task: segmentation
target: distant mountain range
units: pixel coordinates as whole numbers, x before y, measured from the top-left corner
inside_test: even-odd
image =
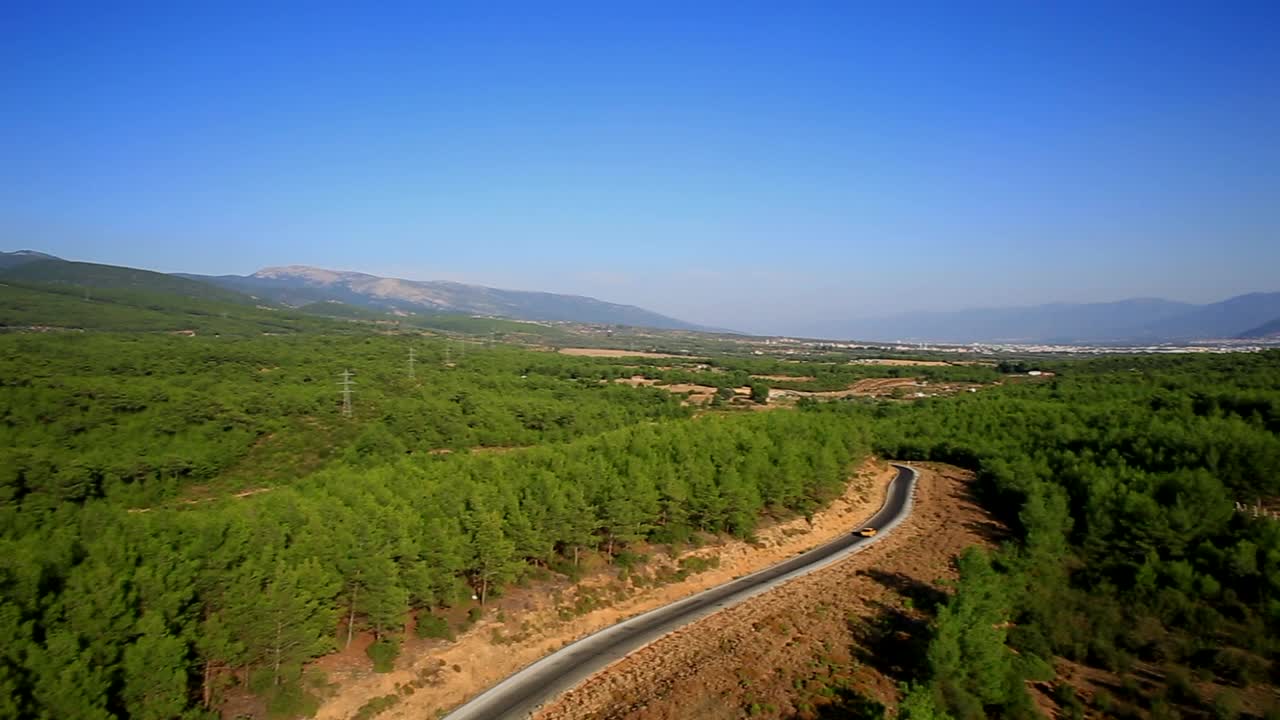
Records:
[[[0,252],[0,270],[2,270],[44,260],[60,260],[54,256],[30,250],[22,250],[13,252]]]
[[[919,312],[845,323],[838,328],[841,337],[890,341],[926,341],[950,343],[992,342],[1017,343],[1106,344],[1147,344],[1197,340],[1262,338],[1280,334],[1280,292],[1239,295],[1220,302],[1200,305],[1150,298],[1087,304],[1051,304],[1024,307],[977,309],[942,312]]]
[[[406,280],[303,266],[267,268],[248,276],[210,276],[190,274],[166,274],[123,267],[69,261],[35,251],[26,250],[0,253],[0,281],[7,279],[16,282],[152,292],[223,302],[258,303],[299,308],[320,303],[342,303],[353,307],[400,314],[454,314],[538,321],[560,321],[699,331],[704,328],[634,306],[611,303],[584,296],[506,290],[452,282]]]
[[[1268,338],[1273,339],[1280,338],[1280,317],[1277,318],[1241,334],[1240,338]]]
[[[307,314],[355,318],[359,313],[413,315],[466,315],[537,321],[561,321],[681,330],[712,330],[633,306],[617,304],[582,296],[498,289],[454,282],[405,280],[301,266],[267,268],[247,276],[166,274],[130,268],[68,261],[34,251],[0,252],[0,283],[6,282],[169,295],[201,301],[296,309]],[[1145,344],[1218,339],[1280,338],[1280,296],[1279,292],[1241,295],[1220,302],[1200,305],[1151,298],[1087,304],[1053,304],[1024,307],[909,313],[867,320],[828,319],[814,335],[834,338],[888,342],[900,341],[1095,344]]]
[[[394,312],[428,312],[491,316],[536,321],[564,321],[672,329],[697,330],[698,326],[634,306],[611,303],[589,297],[541,292],[515,291],[444,281],[418,281],[383,277],[355,272],[336,271],[306,266],[269,267],[248,276],[208,276],[184,274],[178,277],[204,282],[284,305],[300,306],[316,302],[336,302]]]

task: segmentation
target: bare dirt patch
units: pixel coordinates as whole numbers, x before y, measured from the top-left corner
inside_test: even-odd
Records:
[[[806,391],[774,388],[770,390],[770,400],[777,399],[781,400],[803,398],[837,399],[851,397],[914,399],[928,397],[952,395],[961,392],[974,392],[989,386],[975,383],[955,382],[933,382],[917,378],[867,378],[858,381],[844,390],[820,391]]]
[[[756,379],[769,380],[783,382],[810,382],[816,379],[812,376],[797,376],[770,374],[754,374],[749,377]]]
[[[526,449],[531,446],[473,446],[467,450],[472,454],[504,454]]]
[[[948,466],[923,463],[914,512],[889,538],[868,550],[670,634],[600,672],[538,714],[539,720],[601,718],[633,720],[817,717],[821,707],[840,701],[836,687],[845,687],[891,706],[898,701],[897,683],[911,675],[923,654],[927,617],[921,608],[931,609],[945,598],[942,581],[955,578],[953,559],[965,546],[995,544],[1004,532],[969,496],[972,475]]]
[[[852,360],[850,364],[865,365],[896,366],[947,366],[953,363],[942,361],[900,359],[872,358]]]
[[[683,404],[691,406],[708,405],[719,389],[715,386],[687,383],[680,383],[660,384],[661,381],[637,375],[632,377],[615,379],[613,382],[634,387],[650,386],[665,390],[674,394],[688,394]],[[750,396],[751,390],[748,386],[733,388],[734,398],[744,398]]]
[[[953,394],[959,392],[979,389],[985,386],[974,383],[952,382],[932,382],[918,378],[864,378],[841,390],[817,391],[770,388],[769,400],[793,400],[801,398],[836,399],[851,397],[901,397],[905,399]],[[660,380],[651,379],[641,375],[634,375],[628,378],[617,378],[613,382],[634,387],[650,386],[676,393],[688,393],[685,405],[708,405],[717,391],[717,387],[708,385],[685,383],[661,384]],[[800,381],[812,381],[812,376],[753,375],[754,378]],[[736,398],[750,397],[751,391],[749,386],[733,388]],[[777,406],[759,406],[753,409],[771,409]]]
[[[867,378],[858,381],[844,390],[818,391],[806,391],[779,389],[772,389],[770,393],[771,397],[803,397],[826,398],[861,397],[878,397],[892,394],[898,388],[918,387],[922,382],[914,378]]]
[[[558,351],[562,354],[576,356],[614,358],[629,357],[670,358],[680,358],[684,356],[663,353],[597,348],[563,348]]]
[[[257,487],[233,493],[233,496],[237,498],[244,498],[263,493],[271,492],[274,488],[270,487]]]
[[[856,382],[847,392],[857,395],[874,396],[888,393],[899,387],[912,387],[920,385],[920,381],[913,378],[867,378]]]
[[[579,638],[620,621],[773,564],[848,532],[880,508],[888,483],[896,473],[887,463],[869,460],[854,472],[845,493],[808,521],[801,517],[760,529],[755,542],[723,541],[672,558],[653,550],[649,562],[625,574],[619,566],[608,566],[575,586],[563,581],[533,583],[530,587],[515,590],[488,608],[486,617],[453,642],[409,638],[393,673],[375,674],[352,653],[348,662],[320,661],[330,680],[341,685],[341,691],[321,706],[316,720],[335,720],[352,717],[364,703],[374,698],[400,692],[401,701],[377,717],[391,720],[429,717],[455,706],[521,668]],[[670,582],[652,583],[690,560],[710,569]]]

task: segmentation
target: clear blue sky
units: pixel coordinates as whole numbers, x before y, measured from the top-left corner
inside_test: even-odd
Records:
[[[0,248],[38,248],[64,257],[172,271],[245,274],[267,265],[306,264],[423,279],[456,279],[506,287],[585,293],[723,327],[784,332],[832,316],[868,316],[908,310],[1157,296],[1201,302],[1253,290],[1280,290],[1280,2],[892,3],[408,3],[388,11],[365,4],[101,3],[7,2],[0,12]]]

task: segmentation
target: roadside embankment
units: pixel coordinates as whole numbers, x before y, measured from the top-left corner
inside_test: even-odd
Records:
[[[324,659],[320,666],[339,690],[321,705],[317,720],[338,720],[353,717],[369,701],[395,694],[399,698],[376,717],[391,719],[428,717],[459,704],[521,668],[575,640],[630,617],[676,601],[776,563],[842,535],[876,511],[884,501],[885,488],[897,472],[886,463],[869,459],[853,473],[845,493],[809,520],[799,518],[760,529],[754,543],[739,541],[719,542],[671,557],[649,548],[647,563],[628,569],[608,565],[575,585],[562,581],[541,581],[513,590],[487,610],[487,616],[455,641],[409,640],[393,673],[373,674],[361,652],[344,653]]]
[[[927,463],[921,465],[914,511],[892,534],[871,548],[678,630],[601,671],[541,711],[536,720],[626,719],[631,720],[727,719],[747,716],[768,718],[817,717],[816,710],[838,698],[837,689],[846,688],[889,705],[897,701],[897,683],[907,678],[910,663],[921,657],[927,609],[944,597],[941,581],[954,578],[953,558],[968,545],[993,545],[1004,531],[968,496],[972,475],[949,466]]]

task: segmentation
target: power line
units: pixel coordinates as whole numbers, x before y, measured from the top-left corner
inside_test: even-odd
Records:
[[[341,379],[338,384],[342,387],[341,393],[343,398],[342,413],[344,417],[350,417],[352,414],[352,407],[351,396],[352,394],[351,385],[356,384],[350,379],[353,374],[349,369],[345,369],[339,374]]]

